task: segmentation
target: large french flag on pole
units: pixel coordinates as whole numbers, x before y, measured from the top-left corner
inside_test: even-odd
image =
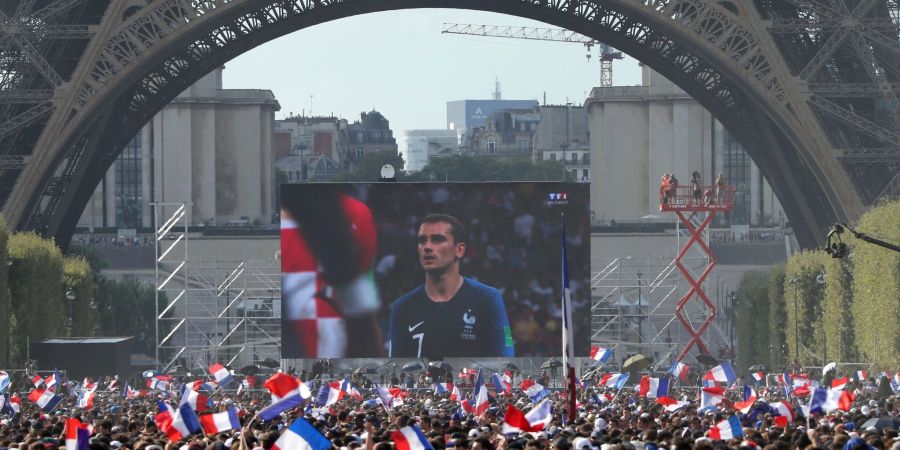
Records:
[[[488,394],[488,390],[484,382],[481,371],[479,370],[474,387],[472,402],[473,408],[472,415],[479,416],[486,412],[489,406]]]
[[[327,450],[332,448],[332,443],[314,427],[301,417],[296,419],[288,429],[284,431],[271,448],[271,450]]]
[[[399,430],[392,433],[391,437],[395,444],[395,448],[398,450],[435,450],[432,446],[421,430],[416,425],[403,427]]]
[[[709,430],[709,438],[716,440],[724,440],[726,441],[735,438],[743,437],[743,433],[741,424],[737,416],[732,416],[727,419],[720,422]]]
[[[7,372],[3,371],[0,371],[0,392],[2,392],[8,388],[11,383],[10,381],[10,377]]]
[[[32,390],[28,397],[33,402],[43,410],[49,412],[53,411],[62,399],[62,396],[57,395],[48,388],[47,389],[37,390],[38,389]]]
[[[564,374],[566,398],[566,410],[568,420],[574,420],[576,413],[576,380],[574,362],[574,336],[572,326],[571,293],[570,288],[567,259],[565,215],[562,215],[562,230],[561,234],[562,254],[562,317],[563,321],[562,325],[562,365],[564,370]]]
[[[223,388],[232,382],[233,378],[229,370],[219,363],[215,363],[209,367],[209,371],[213,376],[215,378],[216,384]]]
[[[199,432],[202,428],[199,420],[195,412],[186,404],[180,405],[177,410],[162,401],[158,401],[159,412],[155,417],[157,428],[164,432],[171,441],[178,441],[194,433]]]
[[[499,395],[507,394],[511,394],[511,385],[502,378],[500,374],[496,373],[491,375],[491,379],[495,387],[495,392]]]
[[[527,415],[511,404],[507,408],[504,418],[503,426],[502,430],[503,434],[521,432],[528,432],[539,431],[545,428],[550,422],[552,418],[550,399],[546,399],[535,405]]]
[[[264,384],[265,388],[270,391],[272,398],[272,403],[268,406],[259,412],[259,417],[266,421],[271,420],[284,411],[299,406],[305,400],[311,397],[311,390],[300,380],[292,376],[279,372],[270,377]]]
[[[675,361],[671,367],[669,373],[674,376],[681,381],[684,381],[687,377],[689,373],[689,366],[679,361]]]
[[[848,412],[855,398],[854,394],[843,390],[837,390],[822,388],[814,390],[810,399],[809,410],[811,414],[818,413],[828,413],[836,409]]]

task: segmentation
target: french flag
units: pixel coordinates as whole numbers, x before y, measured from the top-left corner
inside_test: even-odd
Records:
[[[639,392],[639,396],[653,399],[667,396],[668,392],[668,378],[652,378],[646,375],[641,378]]]
[[[788,403],[781,401],[780,402],[769,404],[770,411],[775,418],[775,424],[780,427],[785,428],[789,423],[793,423],[795,416],[794,412]]]
[[[747,414],[757,399],[757,395],[754,389],[748,385],[744,385],[744,390],[743,401],[734,403],[733,407],[737,410],[741,411],[743,414]]]
[[[535,382],[529,379],[525,379],[521,384],[521,387],[527,396],[531,399],[532,403],[536,403],[550,395],[550,391],[542,385]]]
[[[393,401],[394,398],[389,389],[381,385],[376,384],[374,388],[376,394],[381,401],[383,405],[386,410],[391,410]]]
[[[590,356],[592,360],[597,361],[601,363],[605,363],[612,357],[613,353],[613,349],[609,349],[597,346],[592,346],[590,350]]]
[[[507,408],[504,418],[502,433],[533,432],[539,431],[545,428],[550,422],[552,417],[550,399],[545,399],[535,406],[526,414],[511,404]]]
[[[167,376],[158,375],[147,380],[147,387],[154,390],[159,390],[163,391],[168,389],[169,383],[171,377]]]
[[[180,405],[188,404],[195,412],[205,412],[210,406],[208,397],[199,392],[199,387],[202,383],[198,380],[193,382],[187,383],[183,386],[183,391]]]
[[[720,422],[709,430],[709,435],[711,439],[718,440],[729,440],[735,438],[743,437],[743,433],[741,424],[739,420],[736,416],[730,416],[729,418]]]
[[[399,430],[392,433],[391,437],[395,444],[396,450],[434,450],[432,446],[421,430],[416,425],[403,427]]]
[[[479,416],[485,413],[489,407],[488,390],[484,382],[481,371],[479,370],[474,387],[472,399],[473,413],[475,416]]]
[[[434,395],[443,394],[447,393],[453,390],[453,383],[434,383]]]
[[[843,377],[845,378],[837,378],[832,380],[831,385],[832,389],[836,390],[840,390],[844,388],[848,383],[849,382],[849,378],[847,377]]]
[[[232,382],[233,378],[229,370],[219,363],[215,363],[209,367],[209,371],[213,376],[217,384],[223,388]]]
[[[776,378],[779,383],[785,386],[786,386],[792,385],[791,375],[787,372],[785,372],[777,375]]]
[[[498,395],[507,394],[511,394],[511,388],[510,384],[503,379],[500,374],[494,373],[491,377],[495,390]]]
[[[689,373],[689,366],[679,361],[675,361],[671,367],[669,373],[678,379],[684,381],[687,377]]]
[[[762,382],[765,378],[765,373],[761,371],[750,373],[755,382],[760,383],[758,382]]]
[[[458,386],[454,385],[452,391],[451,390],[450,400],[453,401],[457,401],[461,398],[461,394]]]
[[[271,420],[284,411],[290,409],[300,406],[303,401],[311,397],[311,391],[302,381],[295,377],[279,372],[270,377],[264,384],[265,388],[271,393],[272,399],[272,403],[258,413],[263,420]]]
[[[241,430],[241,425],[236,410],[232,405],[227,411],[213,414],[200,415],[199,420],[203,429],[206,434],[213,434],[225,432],[231,430]]]
[[[65,446],[66,450],[87,450],[89,447],[90,431],[87,425],[82,423],[78,418],[68,418],[65,423]]]
[[[724,389],[715,387],[717,388],[701,388],[701,399],[698,411],[702,411],[706,409],[714,409],[720,403],[721,403],[724,397]]]
[[[137,396],[137,392],[126,382],[123,387],[122,396],[124,398],[128,399],[132,399],[136,397]]]
[[[2,392],[7,389],[10,385],[11,383],[10,378],[7,372],[3,371],[0,371],[0,392]]]
[[[856,379],[861,382],[866,380],[868,379],[868,375],[866,371],[864,370],[860,370],[856,372]]]
[[[808,386],[812,383],[809,374],[797,373],[799,374],[794,374],[792,381],[793,386],[796,387]]]
[[[628,378],[629,374],[625,373],[606,373],[601,376],[599,384],[601,386],[608,387],[612,387],[616,389],[621,389],[625,384]]]
[[[57,395],[49,389],[36,389],[31,391],[28,398],[46,412],[52,412],[62,399],[62,396]]]
[[[854,394],[843,390],[836,390],[820,388],[815,390],[812,394],[809,405],[810,414],[821,413],[828,413],[836,409],[848,412],[855,398]]]
[[[171,441],[179,441],[192,434],[200,431],[202,427],[196,414],[192,408],[188,405],[181,405],[177,410],[165,403],[158,400],[158,405],[159,411],[155,417],[155,421],[157,428],[164,432]]]
[[[78,395],[76,406],[81,408],[88,409],[92,409],[94,405],[95,394],[96,384],[94,384],[92,389],[82,391]]]
[[[45,379],[44,384],[46,388],[54,392],[59,382],[59,375],[55,369],[54,372]]]
[[[33,384],[34,384],[34,388],[40,388],[44,383],[44,378],[39,375],[35,375],[32,380]]]
[[[736,378],[735,374],[730,364],[726,361],[711,369],[707,374],[711,374],[711,379],[718,382],[723,382],[730,385]]]
[[[272,446],[270,450],[328,450],[332,448],[332,443],[314,427],[301,417],[296,419],[289,428],[285,430]]]
[[[18,395],[14,395],[0,394],[0,414],[9,414],[11,417],[19,413],[21,409],[21,399]]]
[[[673,412],[688,406],[691,403],[687,401],[678,401],[670,397],[664,396],[656,399],[657,403],[663,406],[664,409],[668,412]]]

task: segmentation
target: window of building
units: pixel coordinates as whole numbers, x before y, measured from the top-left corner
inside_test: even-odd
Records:
[[[115,198],[116,226],[120,228],[139,228],[142,224],[142,210],[143,206],[142,185],[142,175],[141,168],[142,164],[141,133],[138,133],[125,147],[115,163]]]
[[[519,152],[524,153],[530,152],[531,149],[530,140],[526,139],[520,139],[517,141]]]
[[[735,187],[734,207],[729,217],[731,225],[749,225],[751,216],[750,193],[750,157],[734,137],[728,131],[724,131],[724,150],[723,161],[725,181]]]
[[[489,137],[487,141],[487,149],[489,153],[495,153],[496,151],[496,139],[493,137]]]
[[[572,163],[577,163],[578,161],[578,154],[576,153],[572,153],[570,159]]]
[[[578,178],[577,169],[572,169],[571,171],[572,179],[577,180]]]
[[[583,170],[582,168],[582,181],[588,181],[589,179],[589,169],[584,168]]]
[[[550,153],[550,159],[551,161],[555,161],[557,160],[557,156],[556,153]]]

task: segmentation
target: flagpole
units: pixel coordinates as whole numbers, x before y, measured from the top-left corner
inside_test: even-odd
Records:
[[[566,408],[568,420],[574,420],[575,416],[576,394],[574,383],[574,361],[572,325],[571,308],[567,263],[565,213],[561,211],[561,219],[562,227],[561,231],[562,263],[562,294],[561,298],[563,318],[562,337],[562,354],[564,373],[564,378],[566,397]]]

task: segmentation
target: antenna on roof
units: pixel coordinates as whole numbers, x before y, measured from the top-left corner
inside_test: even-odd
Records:
[[[493,94],[493,99],[496,100],[501,100],[501,91],[499,79],[495,78],[495,90]]]

